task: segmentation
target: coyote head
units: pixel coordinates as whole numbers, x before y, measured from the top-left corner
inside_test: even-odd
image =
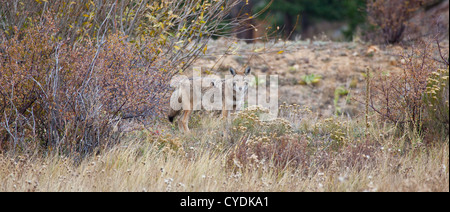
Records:
[[[233,76],[233,90],[236,92],[243,92],[245,93],[248,89],[249,80],[246,76],[250,74],[251,70],[250,66],[249,68],[248,66],[245,71],[242,73],[236,72],[236,70],[232,68],[230,68],[230,72]]]

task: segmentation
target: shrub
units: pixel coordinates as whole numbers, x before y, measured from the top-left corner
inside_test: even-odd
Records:
[[[280,118],[268,121],[263,121],[259,118],[265,114],[269,113],[270,110],[259,107],[249,107],[244,110],[239,112],[233,120],[232,123],[232,128],[231,132],[234,138],[238,138],[247,135],[256,135],[254,136],[267,135],[274,137],[281,136],[292,132],[292,128],[291,124],[287,120]]]
[[[325,119],[323,124],[322,125],[322,130],[324,131],[323,133],[327,134],[329,137],[331,150],[336,151],[340,150],[339,149],[347,144],[347,131],[346,124],[332,118],[328,119]]]
[[[342,112],[340,106],[338,104],[340,98],[349,94],[349,90],[342,86],[340,86],[336,88],[334,94],[334,99],[333,101],[335,109],[335,114],[338,115],[342,114]]]
[[[448,115],[443,115],[443,117],[435,119],[442,114],[448,114],[448,94],[446,97],[446,82],[445,71],[435,72],[445,66],[448,70],[448,64],[444,65],[442,61],[437,60],[436,57],[438,51],[437,47],[430,42],[425,42],[421,44],[413,46],[411,52],[402,56],[405,62],[402,66],[402,72],[395,72],[379,71],[370,82],[370,98],[367,102],[371,108],[385,120],[395,123],[403,129],[409,128],[422,135],[426,127],[431,128],[436,127],[436,120],[441,120],[442,126],[448,126],[444,123],[448,121]]]
[[[251,107],[239,112],[232,122],[232,138],[238,138],[237,142],[235,142],[231,152],[227,156],[227,166],[232,169],[242,169],[263,168],[269,166],[274,167],[277,172],[289,167],[295,167],[305,165],[308,161],[307,147],[308,143],[305,137],[298,134],[294,133],[291,123],[287,120],[283,118],[279,118],[269,121],[261,121],[260,117],[269,112],[269,110],[259,107]],[[285,107],[280,108],[281,116],[289,118],[297,118],[298,113],[305,113],[297,105],[289,107],[285,105]],[[299,111],[294,113],[292,110]]]
[[[166,154],[175,154],[177,153],[181,155],[184,155],[184,149],[182,145],[182,143],[183,143],[179,137],[174,136],[170,134],[162,134],[157,131],[151,131],[147,129],[140,132],[141,134],[142,139],[149,143],[153,144],[153,146],[155,150],[160,151]]]
[[[138,1],[134,0],[114,1],[37,1],[31,0],[15,2],[1,0],[0,15],[0,91],[0,152],[6,151],[19,152],[42,150],[57,150],[61,153],[76,151],[83,154],[91,152],[98,147],[104,147],[119,141],[120,129],[121,120],[160,116],[164,111],[164,107],[168,101],[169,80],[171,76],[187,68],[198,56],[206,51],[208,38],[223,29],[222,22],[234,4],[226,1],[207,0],[163,1]]]
[[[401,41],[404,33],[407,26],[407,21],[413,16],[414,12],[418,10],[427,0],[398,0],[394,1],[386,0],[368,0],[366,5],[367,9],[367,14],[369,23],[375,28],[375,34],[379,35],[383,40],[384,42],[392,44],[393,43],[397,43]]]
[[[308,142],[304,137],[297,134],[279,136],[281,137],[270,138],[266,136],[257,136],[243,137],[241,141],[236,146],[227,156],[227,167],[231,169],[251,169],[258,168],[273,167],[276,172],[280,172],[289,167],[307,166],[309,155],[307,151]]]
[[[145,68],[136,64],[140,59],[135,53],[133,45],[124,41],[125,38],[118,35],[107,36],[101,46],[97,46],[88,41],[74,48],[55,38],[56,29],[49,18],[49,25],[40,25],[15,33],[15,36],[0,45],[2,50],[1,83],[2,92],[0,112],[4,115],[1,119],[2,135],[2,148],[25,150],[30,143],[38,143],[47,148],[57,148],[63,152],[75,150],[82,152],[88,152],[98,146],[106,145],[110,141],[114,141],[112,130],[119,120],[133,113],[144,112],[145,108],[155,107],[160,101],[146,102],[151,98],[161,98],[161,93],[149,87],[148,79],[164,81],[165,77],[155,70],[148,70],[144,72]],[[154,88],[162,88],[154,85]]]
[[[305,75],[301,76],[301,81],[300,79],[299,84],[304,85],[310,85],[314,86],[321,82],[322,76],[320,75],[311,74],[309,75]]]
[[[440,134],[443,136],[448,136],[449,132],[449,72],[449,68],[445,69],[440,69],[437,71],[432,73],[430,77],[427,80],[426,92],[424,93],[423,100],[425,105],[427,117],[425,124],[428,129],[436,134]]]

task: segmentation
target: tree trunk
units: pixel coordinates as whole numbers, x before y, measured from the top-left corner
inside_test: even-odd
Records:
[[[247,5],[247,1],[243,0],[236,6],[232,9],[231,13],[232,19],[239,19],[239,25],[235,26],[233,30],[233,32],[236,36],[237,38],[245,40],[248,43],[252,43],[254,40],[254,22],[252,18],[251,19],[252,14],[252,10],[254,6],[254,0],[249,0]]]

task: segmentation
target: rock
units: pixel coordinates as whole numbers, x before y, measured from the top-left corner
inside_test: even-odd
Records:
[[[398,60],[393,56],[392,55],[389,59],[389,64],[393,66],[397,66],[398,64]]]
[[[380,50],[377,46],[373,45],[369,46],[369,47],[366,52],[365,55],[370,57],[375,55],[376,53],[380,52]]]
[[[288,66],[295,66],[297,63],[297,61],[293,60],[288,60]]]
[[[306,64],[309,64],[310,61],[309,58],[300,58],[301,61]]]
[[[322,62],[326,62],[327,63],[331,61],[332,60],[328,57],[323,58],[321,60]]]

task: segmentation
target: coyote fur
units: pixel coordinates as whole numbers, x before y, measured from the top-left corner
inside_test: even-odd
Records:
[[[213,88],[219,88],[222,96],[222,116],[228,119],[230,110],[234,111],[239,110],[243,106],[248,89],[249,80],[246,76],[250,74],[252,68],[248,67],[244,72],[238,72],[234,69],[230,67],[230,73],[232,74],[233,78],[218,80],[210,80],[211,84],[205,87],[202,86],[201,91],[201,96]],[[189,80],[189,87],[178,85],[171,97],[176,99],[170,101],[177,101],[182,104],[181,109],[175,109],[170,107],[168,116],[169,122],[174,122],[175,117],[182,115],[178,119],[178,128],[186,133],[190,132],[188,126],[189,118],[194,109],[199,106],[197,101],[194,105],[193,84],[198,83],[203,79],[199,78],[197,79],[193,78]],[[183,95],[189,96],[189,102],[187,101],[183,102]],[[232,89],[232,94],[227,94],[225,89]]]

